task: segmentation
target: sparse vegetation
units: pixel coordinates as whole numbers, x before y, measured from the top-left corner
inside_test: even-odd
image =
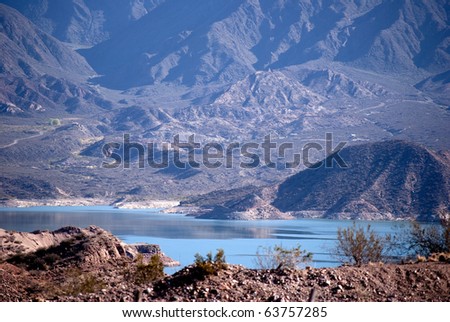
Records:
[[[161,278],[164,277],[164,266],[159,255],[152,255],[148,263],[144,263],[143,255],[139,254],[136,260],[136,269],[134,273],[134,278],[135,284],[140,285],[152,282]]]
[[[334,256],[343,262],[354,264],[358,266],[364,264],[371,262],[381,262],[389,248],[391,237],[390,235],[382,236],[378,235],[375,231],[374,232],[369,224],[366,228],[358,226],[354,222],[352,226],[345,228],[338,228],[337,235],[337,242],[334,251]]]
[[[312,253],[302,250],[300,245],[295,246],[289,249],[285,248],[281,245],[274,245],[276,246],[259,247],[256,253],[256,264],[258,268],[265,269],[280,269],[285,268],[296,269],[301,267],[312,261]]]
[[[105,287],[105,283],[100,279],[95,276],[91,273],[85,273],[77,268],[73,268],[66,271],[65,275],[65,282],[59,286],[60,288],[60,292],[63,294],[75,296],[81,293],[82,294],[96,293]]]
[[[199,275],[204,276],[216,274],[219,271],[227,268],[225,256],[223,249],[218,249],[216,254],[213,256],[211,252],[210,252],[204,257],[198,253],[195,256],[195,263],[194,261],[195,268],[199,274]]]
[[[49,120],[49,124],[52,126],[60,126],[61,124],[61,123],[60,119],[56,118],[52,118]]]
[[[408,224],[406,228],[402,229],[399,233],[395,234],[392,240],[393,246],[401,256],[428,257],[433,254],[448,253],[450,252],[450,213],[443,213],[441,216],[440,225],[423,225],[416,221],[413,221]]]
[[[49,249],[42,248],[36,251],[36,252],[28,254],[24,254],[20,253],[11,257],[7,260],[8,262],[18,266],[23,267],[30,270],[47,270],[53,268],[56,264],[62,258],[57,254],[48,252]]]

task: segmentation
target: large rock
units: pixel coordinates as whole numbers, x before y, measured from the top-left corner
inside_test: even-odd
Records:
[[[179,264],[162,253],[158,245],[141,244],[137,245],[130,245],[126,244],[110,233],[99,227],[95,226],[90,226],[83,229],[75,227],[64,227],[54,231],[37,231],[29,233],[8,231],[0,229],[0,259],[6,259],[19,254],[25,255],[34,253],[38,251],[40,256],[44,256],[47,254],[53,254],[68,262],[74,262],[78,265],[100,265],[103,263],[124,260],[132,260],[136,258],[139,253],[143,254],[144,258],[148,255],[156,255],[160,256],[166,266],[175,266]]]

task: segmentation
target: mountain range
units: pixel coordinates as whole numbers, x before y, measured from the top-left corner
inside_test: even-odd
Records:
[[[396,72],[412,74],[421,69],[433,72],[449,67],[450,57],[446,43],[449,36],[445,1],[365,1],[361,2],[343,1],[327,1],[318,3],[310,1],[192,1],[172,0],[164,3],[121,32],[114,35],[108,40],[89,49],[83,50],[83,55],[100,75],[99,83],[119,88],[169,81],[190,85],[217,82],[234,82],[257,70],[276,69],[322,59],[336,61],[380,72]]]
[[[421,1],[364,0],[290,1],[247,0],[243,1],[119,0],[110,3],[96,0],[0,0],[0,154],[1,174],[0,197],[6,202],[16,199],[88,199],[112,202],[118,200],[179,199],[226,190],[279,185],[284,182],[295,191],[302,188],[288,180],[313,172],[302,164],[295,168],[286,167],[285,163],[310,143],[323,146],[327,133],[331,133],[335,144],[342,142],[362,149],[362,143],[386,153],[385,171],[403,173],[403,164],[396,159],[396,148],[405,149],[399,140],[421,155],[419,164],[440,164],[435,172],[410,170],[431,188],[446,191],[444,178],[435,185],[425,177],[449,176],[440,165],[448,163],[448,158],[433,159],[449,152],[450,94],[449,90],[450,50],[449,4],[445,0]],[[194,168],[138,169],[134,150],[131,169],[104,169],[101,164],[109,157],[103,153],[104,144],[122,144],[116,152],[123,153],[123,134],[128,134],[133,142],[154,143],[160,147],[178,136],[184,143],[192,134],[202,147],[210,143],[223,145],[252,143],[261,144],[269,134],[276,145],[292,144],[293,148],[282,155],[274,156],[275,169],[262,164],[254,168]],[[265,189],[268,195],[259,193],[241,201],[239,210],[260,203],[262,209],[271,209],[273,216],[295,216],[297,211],[324,211],[326,216],[357,211],[385,214],[389,218],[402,216],[402,210],[420,217],[425,210],[432,218],[438,209],[448,207],[448,198],[430,199],[430,206],[418,205],[399,194],[393,183],[402,183],[407,179],[386,174],[387,178],[366,186],[369,192],[382,191],[386,205],[361,193],[340,202],[318,196],[339,196],[328,190],[313,191],[311,186],[301,194],[295,194],[297,208],[290,209],[283,201],[290,198],[288,193],[278,200]],[[330,172],[314,174],[320,178],[341,181],[347,174]],[[327,157],[327,150],[316,149],[310,160],[317,162]],[[235,156],[237,163],[248,160],[245,155]],[[353,174],[360,180],[364,179],[364,170]],[[346,152],[350,159],[360,162],[354,153]],[[434,157],[423,157],[422,147]],[[349,192],[351,184],[338,190]],[[204,152],[197,150],[195,155],[201,157]]]

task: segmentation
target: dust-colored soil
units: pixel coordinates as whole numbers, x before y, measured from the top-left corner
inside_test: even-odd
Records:
[[[103,268],[95,276],[99,287],[91,293],[70,294],[64,291],[73,291],[74,276],[63,276],[71,270],[61,270],[50,272],[30,272],[9,264],[0,264],[0,301],[31,301],[35,300],[64,301],[234,301],[308,301],[313,291],[315,301],[450,301],[450,265],[445,263],[428,263],[393,265],[377,264],[358,267],[344,267],[328,269],[286,270],[251,270],[240,266],[230,265],[216,274],[202,278],[193,273],[194,267],[187,267],[173,276],[169,276],[155,283],[137,285],[131,280],[126,278],[127,266]],[[82,271],[86,276],[90,272]]]
[[[247,269],[237,266],[232,266],[225,270],[221,271],[215,276],[211,276],[202,281],[194,281],[190,280],[189,268],[184,270],[176,275],[168,278],[157,284],[154,291],[148,298],[152,300],[185,301],[309,301],[312,292],[315,301],[450,301],[450,265],[441,263],[419,263],[417,264],[393,265],[376,264],[359,267],[346,267],[323,269],[264,271]]]

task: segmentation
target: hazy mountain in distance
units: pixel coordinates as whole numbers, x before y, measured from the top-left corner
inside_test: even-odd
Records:
[[[108,39],[114,34],[130,24],[133,21],[138,20],[166,0],[116,0],[112,1],[92,0],[2,0],[0,2],[4,3],[16,9],[38,26],[42,30],[62,41],[79,45],[92,45]]]
[[[0,3],[0,36],[2,45],[0,49],[0,82],[2,86],[0,90],[0,112],[6,112],[10,114],[21,114],[27,111],[33,111],[44,112],[48,107],[55,108],[63,106],[70,111],[79,108],[85,101],[105,107],[109,105],[107,101],[102,98],[93,90],[87,86],[81,84],[90,75],[95,73],[82,57],[51,36],[42,31],[15,10]]]
[[[216,82],[234,82],[257,70],[295,65],[318,59],[332,60],[379,72],[390,72],[412,74],[418,69],[422,69],[437,72],[450,65],[450,56],[447,45],[450,34],[447,14],[449,5],[445,0],[425,1],[326,1],[318,3],[311,1],[268,1],[248,0],[196,1],[168,0],[110,39],[88,50],[82,52],[96,71],[103,76],[99,82],[109,87],[124,88],[164,81],[182,83],[188,85]]]

